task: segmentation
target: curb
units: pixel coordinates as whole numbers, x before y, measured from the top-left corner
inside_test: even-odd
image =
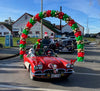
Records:
[[[19,56],[19,53],[15,54],[11,56],[9,56],[2,58],[0,58],[0,60],[8,59],[11,58]],[[25,49],[27,50],[31,49],[29,48]]]
[[[2,58],[0,58],[0,60],[2,60],[12,58],[20,55],[19,54],[18,52],[17,54],[10,56]]]

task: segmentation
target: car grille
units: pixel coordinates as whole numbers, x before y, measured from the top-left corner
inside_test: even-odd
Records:
[[[53,69],[48,69],[43,72],[45,73],[49,73],[50,74],[54,73]],[[58,69],[57,73],[60,74],[65,72],[65,69]]]
[[[43,72],[40,71],[36,71],[35,74],[39,74]]]

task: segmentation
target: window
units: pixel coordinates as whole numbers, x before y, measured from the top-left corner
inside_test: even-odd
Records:
[[[25,21],[27,19],[27,15],[25,15]]]
[[[40,34],[40,31],[37,31],[34,33],[39,34]]]
[[[1,29],[4,29],[4,27],[5,26],[1,25]]]
[[[5,35],[9,34],[9,32],[4,32],[4,36]]]
[[[17,28],[13,28],[13,31],[19,31],[19,29]]]
[[[0,32],[0,36],[2,36],[2,32]]]
[[[29,31],[29,34],[32,34],[32,31]]]

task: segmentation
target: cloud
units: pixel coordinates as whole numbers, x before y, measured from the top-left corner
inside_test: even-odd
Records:
[[[88,17],[96,18],[100,18],[100,9],[95,6],[94,4],[97,4],[94,2],[92,2],[91,6],[89,0],[68,0],[70,1],[66,0],[69,1],[63,5],[65,6],[72,9],[80,11],[88,15]]]

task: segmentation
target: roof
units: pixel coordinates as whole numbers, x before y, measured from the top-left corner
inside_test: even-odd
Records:
[[[58,29],[60,29],[60,25],[56,25],[54,26]],[[63,25],[61,25],[61,28],[65,26]]]
[[[24,15],[30,15],[28,16],[32,17],[34,16],[28,13],[25,13],[15,21],[12,25],[22,18]]]
[[[44,19],[43,20],[43,25],[44,25],[54,32],[56,33],[60,33],[60,31],[57,31],[57,30],[53,24],[50,24],[52,23]]]
[[[56,33],[60,33],[52,23],[51,25],[51,22],[47,20],[43,19],[43,25],[44,25],[54,32]],[[32,17],[34,16],[28,13],[24,13],[21,17],[16,20],[13,24],[15,23],[25,15],[30,15],[28,16]]]
[[[3,25],[11,31],[12,31],[12,26],[9,24],[4,22],[0,22],[0,25]]]

